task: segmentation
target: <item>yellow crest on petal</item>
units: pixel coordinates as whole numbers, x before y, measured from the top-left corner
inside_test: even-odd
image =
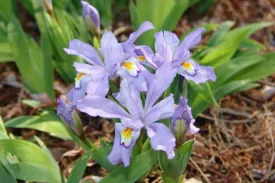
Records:
[[[145,56],[137,56],[137,60],[140,61],[145,61]]]
[[[83,73],[81,73],[81,72],[77,74],[75,78],[75,88],[78,88],[76,89],[80,88],[80,80],[87,74]]]
[[[194,67],[191,62],[185,61],[181,63],[181,65],[186,72],[192,75],[194,75],[196,73],[196,69]]]
[[[128,61],[124,61],[121,65],[123,67],[127,70],[130,76],[136,77],[139,72],[140,71],[135,62]]]
[[[129,147],[131,145],[133,138],[133,129],[131,128],[125,128],[125,129],[121,131],[121,144],[125,146],[125,147]]]
[[[131,128],[125,128],[121,133],[121,135],[125,138],[131,138],[132,136],[133,129]]]

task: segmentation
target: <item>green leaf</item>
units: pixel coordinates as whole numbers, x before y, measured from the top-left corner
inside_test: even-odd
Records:
[[[116,183],[133,183],[137,180],[149,170],[156,163],[157,159],[157,152],[153,150],[149,150],[139,155],[131,161],[129,167],[124,168],[126,167],[121,166],[117,168],[110,173],[99,182],[101,183],[111,183],[109,182]]]
[[[29,106],[33,108],[37,108],[40,104],[40,101],[28,99],[25,99],[21,101],[22,103]]]
[[[43,63],[43,69],[42,69],[44,81],[44,86],[45,90],[51,99],[53,100],[55,99],[55,95],[53,87],[54,77],[54,73],[52,63],[52,58],[53,54],[51,46],[50,39],[47,33],[43,32],[42,31],[41,40],[41,47],[43,58],[42,57]]]
[[[175,152],[175,157],[172,159],[170,161],[167,157],[166,153],[162,152],[159,152],[159,161],[162,172],[162,177],[169,177],[169,179],[179,180],[181,176],[184,172],[189,160],[189,156],[190,157],[192,153],[192,149],[194,142],[194,140],[190,140],[186,142]]]
[[[107,158],[107,157],[111,151],[112,146],[109,143],[102,140],[100,140],[100,146],[99,148],[95,148],[92,154],[93,159],[97,162],[103,167],[110,171],[112,171],[116,168],[118,167],[116,166],[111,164]]]
[[[62,183],[61,182],[61,180],[59,176],[57,176],[57,174],[56,170],[49,168],[39,164],[33,164],[25,162],[21,163],[19,163],[11,164],[10,166],[14,173],[17,179],[28,181],[41,182]]]
[[[22,116],[14,118],[6,122],[5,125],[6,127],[19,128],[25,128],[34,129],[39,131],[46,132],[53,136],[63,139],[71,139],[71,137],[67,131],[59,117],[54,113],[52,112],[44,112],[37,116]]]
[[[13,2],[14,4],[13,0],[4,0],[0,1],[0,19],[6,23],[10,20],[14,12],[12,11],[14,11],[13,6]]]
[[[75,183],[80,182],[86,168],[86,166],[88,162],[91,157],[94,150],[89,150],[91,151],[86,152],[83,156],[78,159],[68,179],[67,183]]]
[[[0,172],[1,182],[12,183],[17,183],[16,178],[12,170],[11,169],[9,164],[7,160],[4,152],[2,151],[0,151]]]
[[[217,30],[216,30],[208,41],[207,44],[207,46],[212,47],[216,46],[219,42],[220,40],[225,34],[234,24],[234,22],[232,21],[226,21],[224,22],[218,26]]]

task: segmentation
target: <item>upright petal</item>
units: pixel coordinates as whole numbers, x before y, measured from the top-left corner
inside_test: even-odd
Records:
[[[213,69],[211,67],[207,66],[200,66],[199,64],[192,60],[188,60],[190,61],[184,61],[178,68],[178,73],[183,76],[188,80],[192,80],[193,81],[197,84],[203,83],[207,81],[214,81],[216,80],[216,76]]]
[[[156,150],[166,151],[168,159],[173,159],[175,155],[174,153],[174,149],[176,145],[175,140],[176,142],[175,138],[171,132],[164,124],[160,123],[153,123],[149,126],[155,133],[155,135],[151,136],[150,139],[151,144],[153,149]]]
[[[164,99],[158,103],[148,110],[144,118],[144,122],[146,125],[150,125],[150,124],[159,120],[169,118],[173,115],[174,111],[174,99],[172,93],[170,96]]]
[[[103,64],[95,48],[94,48],[90,45],[79,40],[75,39],[70,42],[69,47],[67,50],[65,47],[64,51],[68,54],[72,55],[76,55],[85,60],[89,63],[93,65],[98,65],[103,66]]]
[[[102,44],[100,50],[104,58],[105,66],[108,71],[112,74],[113,74],[117,71],[115,70],[113,70],[119,68],[115,65],[120,65],[128,56],[124,51],[122,45],[117,42],[117,40],[113,34],[114,33],[107,31],[109,32],[105,32],[103,36],[102,35],[101,44]]]
[[[147,46],[137,46],[135,51],[137,55],[139,62],[140,60],[142,64],[147,65],[154,69],[155,71],[158,67],[155,62],[155,55],[151,48]]]
[[[137,31],[130,34],[129,39],[124,43],[126,44],[130,44],[130,45],[134,44],[134,43],[139,36],[145,32],[149,30],[154,29],[154,27],[152,23],[148,21],[144,21],[146,22],[142,23]]]
[[[187,35],[179,46],[179,49],[185,50],[183,49],[189,49],[193,47],[198,44],[201,40],[202,33],[206,30],[203,28],[198,28]]]
[[[155,76],[151,82],[147,94],[145,104],[145,111],[149,111],[147,110],[150,109],[160,97],[165,90],[169,87],[173,80],[176,74],[176,69],[171,67],[171,65],[169,64],[163,64],[156,72]]]
[[[131,118],[131,116],[122,108],[116,103],[110,100],[103,97],[97,96],[87,96],[77,102],[77,109],[78,109],[82,112],[84,112],[90,115],[91,116],[98,116],[106,118]]]
[[[142,107],[139,103],[135,101],[134,96],[132,96],[129,86],[126,80],[122,80],[120,86],[120,91],[121,99],[132,116],[132,119],[141,118],[142,112],[143,111]]]

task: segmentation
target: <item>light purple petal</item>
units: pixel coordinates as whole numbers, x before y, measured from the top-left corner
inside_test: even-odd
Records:
[[[120,65],[128,56],[124,51],[122,45],[117,42],[117,40],[113,34],[114,33],[107,31],[109,32],[105,32],[103,36],[102,35],[101,44],[102,44],[100,50],[104,58],[105,66],[108,71],[112,74],[115,73],[114,69],[118,68],[117,65]]]
[[[167,155],[168,159],[170,159],[174,158],[175,154],[174,153],[174,149],[176,145],[175,141],[176,141],[175,137],[174,136],[171,132],[164,124],[160,123],[153,123],[149,126],[155,133],[155,135],[149,138],[153,149],[156,150],[158,150],[165,151]]]
[[[192,114],[191,109],[188,105],[188,99],[181,97],[180,100],[179,104],[176,109],[171,119],[171,127],[172,131],[176,132],[179,129],[176,129],[177,125],[177,123],[181,122],[185,122],[184,126],[185,128],[183,132],[180,133],[185,133],[188,131],[192,134],[196,133],[200,130],[194,126],[195,119],[194,121]],[[184,121],[178,121],[182,119]]]
[[[111,100],[107,99],[103,97],[97,96],[87,96],[77,102],[77,109],[78,109],[82,112],[84,112],[94,117],[98,116],[106,118],[130,118],[131,116],[122,108],[116,103]]]
[[[115,135],[114,144],[111,152],[108,157],[108,159],[111,163],[115,165],[122,162],[124,164],[124,168],[125,167],[129,166],[132,150],[140,134],[140,129],[136,130],[133,131],[134,134],[132,138],[132,141],[129,147],[125,147],[122,143],[121,145],[121,133],[124,128],[129,127],[122,124],[120,123],[116,123],[115,128]]]
[[[198,28],[187,35],[179,46],[179,48],[185,49],[189,49],[193,47],[199,43],[201,41],[202,33],[206,31],[205,30],[204,28]]]
[[[120,145],[121,137],[120,132],[121,134],[122,128],[123,128],[121,123],[116,123],[115,126],[115,133],[113,145],[112,149],[110,153],[107,158],[108,158],[109,161],[114,165],[118,164],[122,162],[121,152],[121,148],[122,149]]]
[[[173,57],[173,52],[169,44],[165,42],[164,32],[162,31],[155,34],[155,36],[156,41],[155,42],[155,46],[156,52],[159,57],[157,58],[162,59],[157,61],[159,62],[158,64],[160,65],[166,62],[171,62]]]
[[[155,61],[155,56],[151,48],[147,46],[138,46],[136,50],[136,52],[139,52],[139,54],[137,54],[138,56],[141,55],[145,57],[145,65],[147,62],[149,66],[155,70],[156,70],[158,66],[155,64],[154,59]],[[142,63],[143,65],[143,62]]]
[[[100,17],[98,12],[96,8],[88,3],[89,2],[83,1],[81,1],[82,7],[83,8],[82,11],[82,15],[85,21],[88,17],[89,18],[95,27],[95,28],[99,29],[100,27]]]
[[[145,32],[149,30],[154,29],[154,27],[152,23],[148,21],[144,21],[146,22],[142,23],[137,31],[130,34],[129,38],[125,43],[130,45],[134,44],[134,43],[139,36]]]
[[[67,97],[70,101],[72,105],[76,105],[77,101],[85,97],[87,85],[87,80],[88,79],[84,78],[80,80],[80,88],[76,88],[74,87],[67,93]],[[83,76],[86,77],[88,76]]]
[[[147,126],[148,125],[159,120],[169,118],[173,115],[174,111],[174,99],[172,93],[170,96],[164,99],[158,103],[148,110],[144,118],[144,122]]]
[[[163,64],[156,72],[154,79],[151,81],[148,92],[147,93],[145,104],[145,111],[146,111],[151,108],[160,97],[165,90],[169,87],[173,80],[176,74],[176,69],[173,68],[172,69],[170,64]]]
[[[75,39],[70,42],[69,47],[67,50],[65,47],[64,51],[68,54],[72,55],[76,55],[85,60],[89,63],[93,65],[98,65],[103,66],[103,64],[95,48],[94,48],[90,45],[79,40]]]
[[[66,121],[70,127],[74,129],[74,122],[72,118],[72,113],[75,107],[66,103],[63,99],[59,98],[58,97],[57,104],[57,115],[58,115]]]
[[[128,110],[131,115],[132,115],[132,119],[142,118],[141,117],[143,111],[142,106],[137,102],[136,102],[134,98],[136,96],[132,96],[132,94],[130,90],[129,86],[126,80],[122,80],[121,82],[120,89],[120,93],[121,99],[125,105],[125,106]]]
[[[98,80],[103,78],[104,77],[104,73],[106,72],[105,68],[100,66],[92,66],[88,64],[75,62],[74,63],[73,67],[74,66],[77,72],[82,73],[83,73],[87,74],[91,76],[93,80]]]
[[[203,83],[207,81],[214,81],[216,80],[216,76],[213,69],[211,67],[207,66],[200,66],[199,64],[192,60],[189,60],[195,68],[196,69],[196,73],[192,75],[188,73],[180,66],[179,65],[178,73],[183,76],[188,80],[192,80],[193,81],[197,84]]]

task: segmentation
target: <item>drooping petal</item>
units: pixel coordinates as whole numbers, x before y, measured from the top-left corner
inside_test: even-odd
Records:
[[[85,1],[81,1],[82,7],[82,15],[89,29],[94,33],[99,34],[100,26],[100,17],[98,12],[96,8]]]
[[[98,66],[92,66],[88,64],[82,63],[74,62],[74,65],[73,65],[77,72],[82,73],[83,73],[87,74],[91,76],[93,80],[98,80],[103,78],[104,74],[105,70],[106,71],[104,67]]]
[[[170,96],[164,99],[158,103],[148,110],[144,118],[144,121],[146,125],[148,125],[159,120],[169,118],[173,115],[174,111],[174,99],[172,93]]]
[[[96,65],[103,66],[103,63],[100,58],[96,50],[90,45],[79,40],[75,39],[70,42],[69,47],[67,50],[65,47],[64,51],[68,54],[72,55],[76,55],[85,60],[89,63],[93,65]]]
[[[145,104],[145,111],[146,111],[152,107],[166,89],[169,87],[173,80],[176,74],[176,69],[171,67],[171,65],[169,64],[163,64],[156,72],[155,76],[151,82],[147,93]]]
[[[122,149],[120,145],[121,137],[121,135],[120,135],[123,128],[121,123],[115,123],[115,133],[113,145],[112,149],[110,153],[107,158],[108,158],[109,161],[114,165],[118,164],[122,162],[121,155],[121,149]]]
[[[72,105],[76,105],[77,101],[85,97],[87,86],[88,78],[89,78],[88,76],[84,76],[85,78],[80,79],[80,83],[78,88],[74,86],[67,94],[67,97],[70,101]]]
[[[183,76],[188,80],[192,80],[193,81],[197,84],[203,83],[207,81],[214,81],[216,80],[216,76],[213,69],[211,67],[207,66],[200,66],[199,64],[192,60],[184,61],[189,63],[187,64],[182,64],[178,69],[178,73]]]
[[[122,108],[116,103],[110,100],[103,97],[97,96],[88,96],[88,95],[83,98],[83,99],[78,101],[77,104],[77,109],[78,109],[82,112],[84,112],[88,114],[93,117],[98,116],[106,118],[130,118],[131,116]]]
[[[148,21],[146,21],[142,23],[139,28],[136,32],[131,33],[128,39],[125,43],[126,44],[132,45],[140,35],[149,30],[154,29],[154,27],[152,23]]]
[[[92,80],[92,79],[87,83],[87,87],[86,91],[88,95],[92,96],[93,95],[102,96],[100,97],[105,97],[107,94],[109,90],[108,74],[104,75],[102,79],[98,80]]]
[[[181,133],[183,134],[187,132],[188,131],[192,134],[196,133],[200,130],[194,126],[195,119],[194,121],[192,114],[191,109],[188,105],[188,99],[181,97],[180,100],[179,104],[176,109],[171,119],[171,128],[173,132],[177,133]],[[183,125],[184,127],[183,131],[179,132],[180,129],[176,128],[180,125]],[[183,124],[177,124],[179,123],[185,123]]]
[[[151,144],[153,149],[156,150],[158,150],[165,151],[167,155],[168,159],[170,159],[174,158],[175,154],[174,153],[174,149],[176,145],[176,141],[175,138],[172,133],[164,124],[160,123],[153,123],[149,126],[155,133],[155,135],[151,136],[150,139]]]
[[[111,152],[108,157],[108,159],[111,163],[115,165],[122,162],[124,164],[124,168],[125,167],[129,166],[132,150],[140,134],[140,129],[136,130],[135,130],[120,123],[116,123],[115,130],[115,135],[114,144]]]

